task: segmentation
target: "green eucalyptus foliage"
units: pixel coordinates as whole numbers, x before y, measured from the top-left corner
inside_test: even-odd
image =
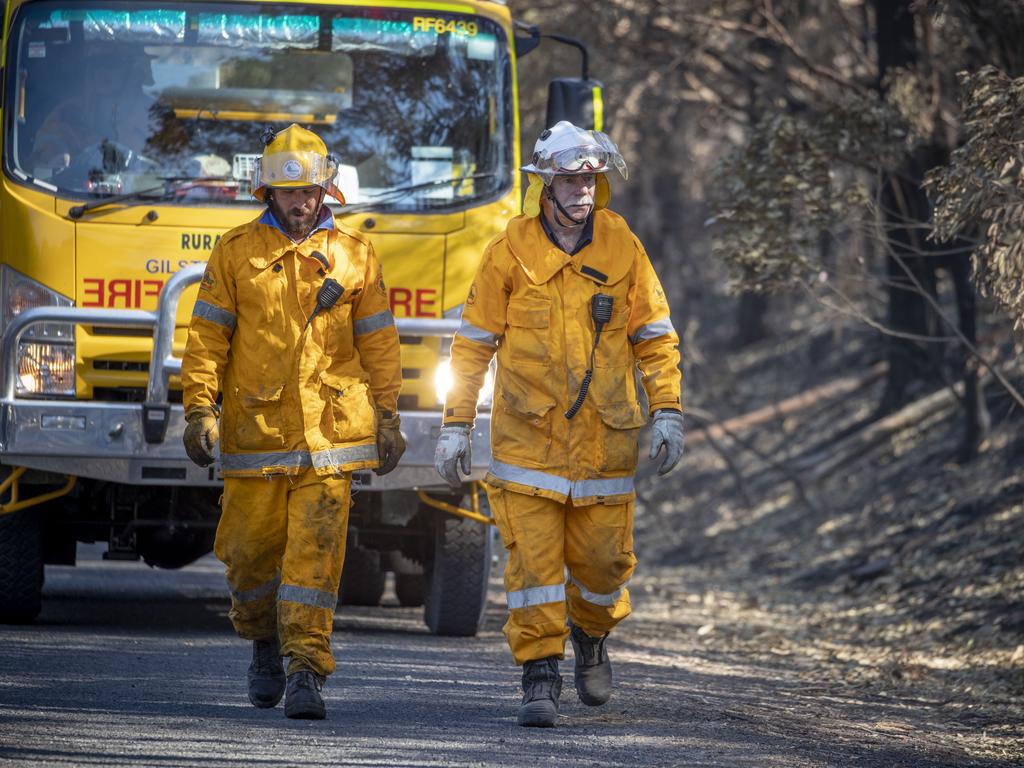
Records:
[[[862,219],[870,200],[860,169],[874,170],[895,165],[906,149],[912,131],[893,104],[852,92],[845,92],[812,113],[799,115],[783,112],[768,113],[751,128],[746,143],[724,158],[717,168],[710,185],[713,216],[712,251],[728,266],[732,291],[774,292],[795,285],[822,271],[819,245],[822,232],[835,232]]]
[[[1012,79],[992,65],[972,73],[961,73],[964,118],[963,129],[964,143],[952,153],[949,164],[929,173],[925,184],[934,201],[934,238],[947,242],[960,234],[983,234],[983,241],[973,254],[975,280],[982,292],[995,298],[1007,309],[1018,327],[1024,327],[1024,77]]]

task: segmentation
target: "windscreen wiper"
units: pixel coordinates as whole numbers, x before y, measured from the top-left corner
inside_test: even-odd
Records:
[[[340,213],[344,215],[371,210],[381,205],[386,204],[404,196],[410,192],[434,188],[450,184],[457,184],[467,181],[494,177],[498,174],[492,172],[478,173],[450,179],[441,179],[389,189],[374,195],[375,200],[344,206]]]
[[[103,198],[71,207],[68,212],[69,219],[78,220],[87,212],[110,205],[126,202],[141,204],[148,201],[158,201],[165,198],[178,187],[186,182],[197,181],[195,178],[169,178],[160,186]],[[222,178],[204,178],[200,181],[229,181],[232,179]]]

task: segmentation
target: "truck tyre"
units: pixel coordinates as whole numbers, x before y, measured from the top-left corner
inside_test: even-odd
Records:
[[[37,617],[41,609],[41,597],[44,575],[42,541],[43,515],[40,509],[31,509],[0,516],[0,583],[3,587],[0,591],[0,623],[29,623]]]
[[[424,606],[426,591],[425,575],[412,573],[407,574],[395,572],[395,590],[400,605],[404,607],[417,607]]]
[[[435,520],[433,553],[427,568],[428,579],[424,613],[427,626],[434,634],[453,636],[475,636],[484,619],[492,555],[492,543],[491,526],[440,511]]]
[[[379,606],[385,587],[385,572],[381,569],[379,552],[358,547],[349,547],[346,552],[339,594],[339,604],[355,606]]]
[[[426,588],[424,568],[422,564],[404,554],[401,550],[393,550],[389,555],[390,566],[389,570],[393,571],[395,582],[395,591],[400,605],[404,607],[420,607],[424,605]]]

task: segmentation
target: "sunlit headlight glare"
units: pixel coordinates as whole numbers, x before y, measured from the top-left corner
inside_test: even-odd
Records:
[[[490,408],[493,400],[494,380],[494,369],[492,360],[492,364],[487,370],[484,381],[478,396],[478,407]]]
[[[17,352],[17,375],[14,382],[17,395],[54,395],[73,396],[75,392],[75,341],[73,324],[64,322],[39,322],[31,325],[22,333]],[[0,333],[17,316],[36,307],[73,307],[72,300],[6,265],[0,265]]]
[[[453,378],[449,359],[442,359],[435,370],[434,381],[437,400],[439,404],[444,404],[447,395],[453,383]]]
[[[435,370],[434,381],[437,399],[439,404],[444,404],[447,396],[454,383],[454,378],[451,368],[450,359],[442,359]],[[490,407],[493,397],[494,380],[493,365],[487,369],[484,381],[478,395],[478,406],[485,407]]]

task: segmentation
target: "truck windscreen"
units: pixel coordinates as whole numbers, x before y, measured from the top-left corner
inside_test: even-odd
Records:
[[[393,211],[444,210],[493,199],[510,188],[513,179],[511,77],[505,34],[497,24],[477,16],[442,12],[311,5],[96,2],[33,2],[20,8],[12,26],[6,76],[4,166],[9,176],[70,198],[86,200],[137,192],[160,197],[170,203],[227,205],[251,203],[250,182],[265,128],[282,129],[294,121],[319,133],[342,164],[336,182],[348,201]]]

